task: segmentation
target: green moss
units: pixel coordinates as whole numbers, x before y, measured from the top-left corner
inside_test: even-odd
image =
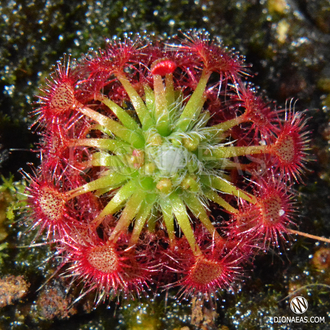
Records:
[[[24,180],[14,181],[14,177],[10,175],[9,180],[1,176],[3,183],[0,187],[0,191],[6,195],[5,199],[7,199],[6,218],[12,222],[16,217],[15,213],[22,210],[26,205],[26,194],[25,196],[26,183]]]
[[[23,181],[15,182],[13,180],[13,175],[7,179],[1,176],[0,195],[0,242],[3,241],[0,245],[0,270],[7,266],[4,262],[9,256],[8,252],[10,239],[11,238],[7,236],[10,234],[10,226],[17,217],[17,213],[26,205],[25,196],[23,195],[25,188],[25,184]]]

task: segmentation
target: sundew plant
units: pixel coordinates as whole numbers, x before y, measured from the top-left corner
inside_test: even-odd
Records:
[[[68,56],[58,63],[39,95],[37,105],[33,114],[36,119],[33,126],[41,136],[38,146],[41,162],[33,175],[25,174],[30,182],[27,192],[29,213],[26,219],[37,232],[36,240],[41,237],[56,250],[55,256],[60,257],[58,275],[72,278],[71,283],[81,283],[82,289],[80,297],[93,291],[96,295],[96,303],[121,295],[134,297],[148,288],[152,290],[164,290],[178,286],[178,296],[212,298],[218,290],[230,288],[235,281],[240,281],[246,269],[250,269],[255,256],[272,248],[276,249],[294,233],[296,208],[295,195],[291,185],[300,180],[305,171],[309,141],[304,113],[295,111],[293,102],[289,102],[283,110],[257,93],[257,89],[247,80],[253,75],[241,55],[224,47],[218,39],[211,39],[206,31],[192,30],[167,39],[136,35],[131,35],[106,41],[106,48],[91,52],[77,61]]]

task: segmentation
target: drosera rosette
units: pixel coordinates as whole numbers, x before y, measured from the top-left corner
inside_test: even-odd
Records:
[[[39,147],[42,163],[31,181],[29,202],[33,214],[52,209],[49,220],[34,216],[35,225],[43,229],[63,257],[67,270],[75,279],[85,281],[85,292],[96,290],[98,294],[97,302],[122,292],[135,291],[139,292],[150,283],[167,287],[180,286],[184,295],[200,293],[209,297],[221,287],[229,287],[242,271],[246,262],[263,249],[254,249],[261,244],[265,247],[279,245],[279,239],[291,233],[293,203],[294,197],[289,188],[293,179],[300,179],[307,161],[308,137],[304,115],[294,111],[293,107],[284,111],[263,100],[247,80],[246,66],[242,56],[225,48],[218,39],[211,39],[206,31],[192,30],[167,39],[136,35],[107,40],[105,49],[90,53],[77,62],[67,58],[58,63],[54,73],[39,97],[39,107],[32,113],[37,116],[35,126],[39,128],[43,137]],[[260,215],[241,225],[242,213],[257,209]],[[212,204],[223,211],[223,221],[213,221]],[[182,262],[181,272],[171,264],[175,255],[184,248],[188,253],[179,253],[178,257]],[[266,164],[268,171],[260,171],[260,164]],[[45,206],[51,195],[52,203]],[[227,225],[231,218],[235,225]],[[267,208],[269,199],[273,203]]]

